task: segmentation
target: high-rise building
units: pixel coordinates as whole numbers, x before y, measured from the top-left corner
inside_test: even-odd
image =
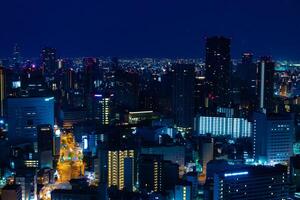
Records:
[[[107,183],[108,187],[114,186],[121,190],[125,189],[131,191],[134,189],[136,181],[136,156],[134,150],[118,150],[114,149],[114,150],[104,147],[99,149],[98,154],[98,161],[97,165],[96,174],[98,181],[102,183]]]
[[[12,62],[12,66],[15,68],[19,68],[21,64],[21,57],[20,48],[18,44],[15,44],[14,48],[13,49]]]
[[[86,106],[87,112],[87,117],[88,119],[92,119],[93,117],[93,103],[95,88],[95,83],[94,85],[95,78],[99,63],[98,59],[94,58],[85,58],[83,59],[84,69],[84,105]]]
[[[253,54],[247,52],[242,55],[242,61],[237,66],[237,70],[236,74],[239,79],[239,84],[235,86],[239,89],[241,101],[242,105],[250,106],[253,107],[256,103],[254,98],[250,98],[256,95],[256,81],[257,75],[256,73],[257,67],[253,60]]]
[[[225,170],[223,172],[219,172],[214,175],[214,187],[213,199],[216,200],[249,199],[248,200],[264,199],[268,200],[281,199],[287,199],[289,190],[288,181],[287,170],[285,166],[279,165],[274,167],[260,166],[248,166],[237,169]]]
[[[139,185],[140,189],[155,192],[160,192],[172,189],[173,190],[178,180],[179,174],[179,168],[178,164],[173,163],[169,161],[164,160],[162,155],[148,154],[142,154],[140,157],[138,167],[138,177]]]
[[[111,121],[112,113],[112,95],[108,94],[94,94],[93,105],[93,111],[94,119],[101,122],[102,125],[109,125]]]
[[[190,183],[188,182],[184,182],[182,183],[176,184],[175,189],[175,200],[191,200],[193,199],[192,194],[192,187]]]
[[[53,129],[50,124],[42,124],[37,126],[37,133],[38,143],[39,163],[41,168],[52,168],[53,166],[53,152],[54,148],[53,145],[54,140]]]
[[[44,72],[45,73],[50,74],[54,73],[57,69],[58,68],[56,50],[55,48],[46,47],[42,49],[41,56],[41,62]]]
[[[162,191],[163,173],[163,157],[160,155],[141,155],[139,163],[139,184],[141,189],[146,189],[150,191],[158,192]]]
[[[274,164],[279,163],[288,163],[290,158],[293,154],[293,146],[295,135],[295,127],[294,122],[293,115],[289,114],[271,114],[267,115],[264,113],[259,113],[255,112],[253,115],[253,152],[255,160],[259,162],[266,163]]]
[[[211,134],[214,136],[230,136],[233,138],[251,137],[252,131],[252,123],[250,122],[246,119],[242,118],[227,117],[223,117],[203,116],[200,115],[195,118],[195,129],[196,133],[200,135]]]
[[[193,124],[194,110],[194,98],[195,76],[195,70],[194,65],[178,63],[173,65],[173,70],[172,85],[173,89],[172,100],[172,107],[173,115],[175,120],[175,124],[179,127],[188,128],[192,128]]]
[[[257,66],[257,73],[256,90],[256,94],[258,98],[258,108],[262,110],[262,109],[266,109],[267,112],[274,112],[274,84],[274,80],[275,64],[272,60],[271,57],[262,57],[260,61]]]
[[[134,150],[123,150],[125,151],[119,150],[121,151],[108,151],[108,187],[115,186],[116,186],[121,190],[125,187],[125,183],[127,183],[126,187],[127,186],[128,190],[132,191],[135,183],[133,178],[134,174],[134,165],[135,157]]]
[[[206,83],[208,94],[209,99],[215,102],[219,103],[219,105],[227,105],[230,101],[230,70],[231,61],[230,48],[230,39],[223,37],[211,37],[206,39],[206,54],[205,63],[206,69],[205,73]]]
[[[6,90],[5,77],[5,69],[2,67],[0,67],[0,117],[3,117],[4,115],[4,102],[6,94]]]
[[[63,86],[64,90],[68,91],[74,89],[75,85],[75,77],[76,79],[75,75],[76,77],[75,71],[71,68],[69,68],[65,70],[64,73],[64,84]]]
[[[37,126],[41,124],[49,124],[52,128],[54,124],[54,97],[21,97],[19,98],[7,98],[7,108],[8,130],[9,131],[8,138],[9,142],[13,144],[24,143],[37,143]]]

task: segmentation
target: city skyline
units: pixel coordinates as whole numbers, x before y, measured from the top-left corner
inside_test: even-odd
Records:
[[[283,199],[300,200],[300,51],[299,0],[248,1],[220,0],[199,1],[157,0],[102,1],[97,0],[49,1],[12,1],[0,3],[0,93],[0,200],[206,200],[266,200]]]

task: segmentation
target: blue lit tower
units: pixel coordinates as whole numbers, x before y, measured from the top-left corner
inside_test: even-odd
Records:
[[[54,97],[21,97],[19,98],[7,98],[7,108],[8,130],[8,139],[11,144],[32,143],[37,143],[37,126],[41,124],[49,124],[52,128],[54,124]]]

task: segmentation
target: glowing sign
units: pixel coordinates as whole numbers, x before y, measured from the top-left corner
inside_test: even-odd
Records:
[[[236,176],[244,175],[248,175],[248,172],[246,171],[242,172],[238,172],[232,173],[225,173],[224,175],[225,177]]]
[[[45,101],[49,101],[54,99],[54,97],[49,97],[51,98],[45,98]]]

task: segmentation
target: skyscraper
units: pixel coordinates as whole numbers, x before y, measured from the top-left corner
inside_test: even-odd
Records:
[[[178,63],[173,65],[172,90],[172,107],[173,115],[175,120],[175,124],[180,127],[188,128],[192,128],[193,124],[194,110],[194,98],[195,76],[195,70],[194,65]]]
[[[140,155],[139,164],[139,168],[138,166],[139,171],[138,176],[139,174],[139,183],[140,189],[145,189],[149,191],[159,192],[167,190],[174,189],[175,184],[178,180],[179,174],[179,166],[176,164],[166,160],[163,157],[163,155],[151,154],[142,154]]]
[[[236,72],[235,70],[234,73],[235,76],[232,76],[231,82],[231,86],[234,95],[234,103],[240,104],[244,111],[244,112],[248,112],[256,108],[256,98],[252,98],[256,96],[256,67],[257,69],[256,63],[253,62],[253,54],[248,52],[244,53],[243,53],[241,62],[237,64]]]
[[[56,49],[54,48],[46,47],[42,49],[41,56],[41,62],[44,72],[45,73],[50,74],[54,73],[57,69],[58,67],[56,53]]]
[[[244,89],[247,89],[248,99],[250,95],[255,95],[256,81],[256,65],[253,61],[253,55],[254,54],[246,52],[248,53],[243,53],[241,63],[238,64],[237,69],[237,74],[238,76],[245,85],[246,88]]]
[[[123,190],[124,188],[129,191],[132,191],[135,185],[136,177],[136,168],[135,164],[136,158],[134,150],[127,150],[104,148],[100,148],[98,152],[98,169],[95,170],[98,172],[98,180],[103,183],[106,182],[109,187],[116,186],[119,190]]]
[[[13,142],[15,144],[26,143],[30,143],[37,142],[37,126],[41,124],[50,124],[52,128],[54,124],[54,97],[23,97],[19,98],[7,98],[7,104],[8,130],[9,131],[8,138],[9,142]]]
[[[85,97],[84,101],[87,111],[87,117],[88,119],[92,119],[93,117],[93,100],[94,96],[93,93],[95,90],[95,86],[94,82],[96,74],[98,63],[98,59],[94,58],[85,58],[83,59],[84,69],[84,93]]]
[[[259,62],[257,66],[257,77],[256,86],[257,90],[256,94],[258,98],[258,108],[261,109],[266,109],[267,112],[274,112],[274,97],[273,99],[274,93],[274,80],[275,64],[272,60],[271,57],[262,57]]]
[[[212,100],[220,105],[227,105],[230,101],[230,94],[229,96],[230,88],[230,67],[231,63],[230,46],[230,39],[223,37],[218,37],[214,36],[216,37],[207,38],[206,43],[206,56],[205,60],[206,70],[205,74],[206,80],[206,84],[208,92],[207,96]]]
[[[273,164],[280,163],[288,163],[290,158],[293,153],[293,144],[295,137],[295,128],[293,116],[292,114],[274,114],[256,113],[256,111],[253,115],[253,152],[255,160],[264,163],[269,163]]]
[[[111,117],[112,115],[111,110],[111,106],[112,102],[111,101],[111,97],[112,95],[103,93],[105,94],[96,94],[94,95],[93,104],[93,118],[96,120],[100,121],[102,125],[109,125],[111,121]]]
[[[18,44],[15,44],[13,51],[12,60],[12,64],[14,68],[19,68],[19,67],[21,64],[21,59],[20,48]]]
[[[53,159],[53,149],[54,151],[53,145],[54,141],[53,128],[48,124],[42,124],[37,126],[37,130],[38,146],[39,160],[39,164],[41,168],[51,168],[54,166],[52,165]]]

